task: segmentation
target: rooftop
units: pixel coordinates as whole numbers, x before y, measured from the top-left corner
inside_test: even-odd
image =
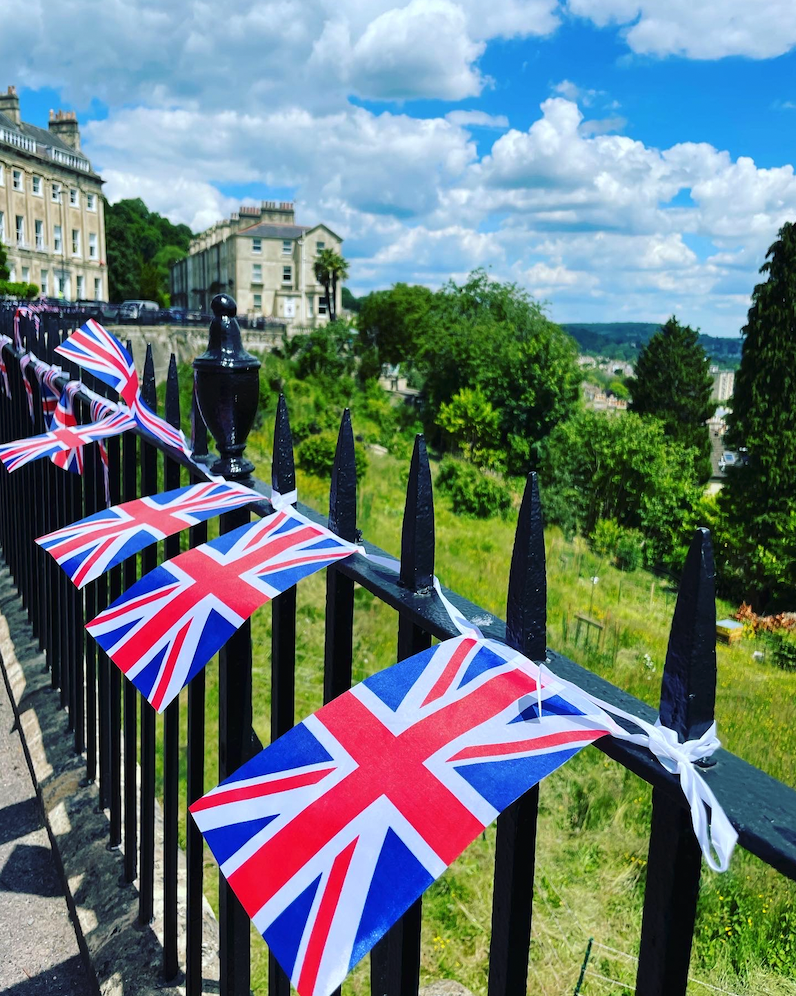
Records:
[[[91,167],[89,160],[52,130],[44,129],[20,120],[18,123],[11,114],[7,113],[10,101],[14,101],[17,92],[10,86],[7,94],[3,94],[3,105],[7,111],[0,110],[0,144],[8,145],[61,166],[92,176],[97,177]],[[50,121],[57,125],[71,124],[77,132],[77,121],[73,112],[50,112]],[[18,100],[14,112],[18,112]]]
[[[258,236],[268,238],[298,238],[311,228],[306,226],[291,224],[286,224],[275,222],[259,222],[257,224],[238,230],[237,234],[244,234],[248,236]]]

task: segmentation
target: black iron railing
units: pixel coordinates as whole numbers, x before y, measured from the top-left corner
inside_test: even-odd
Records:
[[[76,753],[85,755],[87,780],[98,781],[100,803],[109,813],[109,845],[123,847],[123,878],[139,881],[139,920],[147,924],[153,917],[155,850],[156,739],[155,712],[86,633],[83,625],[137,580],[136,557],[78,591],[33,539],[105,506],[103,474],[96,446],[88,446],[83,477],[65,473],[43,459],[10,475],[0,470],[0,544],[59,693]],[[418,436],[411,462],[402,530],[400,577],[358,554],[328,569],[322,694],[327,702],[351,686],[355,583],[396,611],[399,660],[458,633],[431,587],[434,570],[434,514],[431,477],[424,441]],[[678,996],[685,993],[702,862],[678,782],[646,750],[605,737],[595,746],[653,786],[652,820],[636,992],[645,996]],[[164,895],[163,977],[170,980],[184,968],[188,996],[202,992],[202,838],[189,818],[187,829],[187,954],[185,966],[178,965],[177,890],[180,708],[187,708],[187,803],[195,801],[205,791],[205,674],[201,670],[188,687],[185,706],[177,700],[166,710],[163,741]],[[709,534],[699,529],[690,550],[679,591],[664,672],[660,710],[662,721],[685,739],[699,737],[713,720],[716,678],[714,568]],[[531,476],[521,505],[508,583],[506,623],[493,618],[482,631],[536,659],[548,657],[553,671],[610,703],[650,721],[656,713],[648,706],[546,646],[546,582],[543,525],[537,483]],[[531,926],[538,790],[534,788],[498,819],[489,973],[489,996],[518,996],[526,991]],[[796,792],[722,749],[707,762],[703,774],[738,831],[740,844],[784,875],[796,880]],[[252,728],[252,644],[249,624],[243,626],[220,654],[218,723],[220,775],[232,772],[261,746]],[[32,319],[22,319],[23,350],[4,349],[13,398],[0,398],[0,440],[7,441],[44,431],[37,378],[27,369],[35,419],[32,426],[18,360],[26,349],[77,379],[81,373],[53,351],[80,319],[44,314],[38,330]],[[160,471],[165,489],[204,479],[198,465],[132,432],[108,441],[111,500],[115,503],[158,491]],[[374,996],[412,996],[419,988],[421,901],[417,902],[371,953],[371,980]],[[272,601],[271,738],[293,726],[296,622],[295,589]],[[223,881],[220,896],[221,996],[248,996],[250,921]],[[350,415],[343,413],[331,481],[328,526],[349,541],[357,538],[354,441]],[[282,495],[296,488],[288,410],[282,397],[277,410],[271,484]],[[178,371],[172,357],[166,385],[165,417],[176,426],[180,421]],[[207,462],[207,434],[194,399],[194,452],[199,463]],[[143,373],[144,398],[154,409],[157,396],[150,350]],[[272,959],[268,996],[288,994],[288,979]],[[489,616],[478,607],[446,589],[447,596],[469,619]],[[250,509],[223,516],[222,532],[248,521]],[[189,530],[192,548],[207,540],[207,523]],[[143,573],[157,566],[156,546],[141,554]],[[12,310],[0,311],[0,331],[12,336]],[[89,421],[88,397],[78,394],[82,421]],[[167,558],[179,550],[179,537],[164,541]],[[108,395],[103,385],[84,375],[86,388]],[[273,511],[266,498],[252,509],[259,516]],[[315,510],[298,506],[311,520],[326,521]],[[256,480],[253,484],[263,495],[271,491]],[[383,553],[365,540],[369,553]]]

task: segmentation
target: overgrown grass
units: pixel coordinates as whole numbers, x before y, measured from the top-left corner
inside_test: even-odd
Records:
[[[650,787],[590,747],[542,783],[529,992],[551,996],[573,992],[589,936],[596,940],[582,993],[619,995],[633,992],[640,928],[651,805]],[[547,531],[549,644],[654,706],[658,701],[661,675],[676,594],[667,583],[643,571],[627,575],[595,557],[582,541],[567,542],[557,529]],[[709,993],[700,982],[740,996],[796,995],[796,887],[756,859],[739,850],[729,873],[719,876],[705,870],[700,896],[689,993]],[[733,647],[718,646],[718,732],[726,747],[790,785],[796,782],[796,676],[752,659],[753,642],[746,640]],[[479,993],[486,993],[495,832],[493,826],[461,856],[424,897],[422,980],[452,977]],[[437,573],[445,584],[502,617],[517,510],[501,518],[478,520],[459,517],[444,498],[436,503]],[[398,555],[408,459],[407,434],[398,423],[391,431],[401,456],[369,454],[369,467],[358,493],[359,524],[365,536],[393,554]],[[325,578],[315,575],[297,589],[296,720],[322,705]],[[356,589],[353,680],[357,681],[395,661],[397,615],[362,589]],[[270,612],[266,607],[253,616],[255,730],[268,743],[270,724]],[[217,665],[207,667],[207,788],[217,782]],[[250,441],[248,452],[263,479],[269,476],[274,396],[266,394],[266,414]],[[293,420],[311,418],[319,403],[316,389],[298,382],[287,386]],[[298,471],[300,500],[322,511],[328,506],[328,482]],[[354,429],[361,434],[363,423],[372,442],[386,438],[382,420],[370,418],[362,398],[353,398]],[[267,948],[253,930],[253,989],[266,992]],[[576,638],[575,613],[585,613],[603,623],[602,640]],[[344,985],[344,994],[367,993],[367,959]],[[217,869],[208,852],[205,893],[217,910]],[[719,602],[720,617],[734,608]],[[186,743],[184,707],[182,743]]]

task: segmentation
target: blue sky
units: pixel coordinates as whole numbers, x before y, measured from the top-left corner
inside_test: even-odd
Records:
[[[764,7],[733,0],[493,0],[487,6],[475,0],[336,0],[265,1],[229,0],[221,32],[198,0],[176,0],[161,9],[141,0],[102,4],[77,0],[65,11],[37,0],[9,0],[0,37],[0,61],[20,91],[24,119],[45,126],[49,107],[74,107],[81,121],[84,149],[105,178],[108,198],[141,196],[149,206],[199,230],[242,204],[265,199],[295,199],[300,222],[323,221],[344,237],[355,293],[403,280],[436,286],[482,265],[549,303],[550,315],[560,321],[662,320],[672,313],[711,334],[738,334],[767,248],[783,221],[795,219],[796,7],[790,0],[769,0]]]

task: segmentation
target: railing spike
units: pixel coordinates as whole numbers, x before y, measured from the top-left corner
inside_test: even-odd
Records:
[[[354,439],[350,411],[347,407],[343,413],[340,426],[331,478],[328,528],[344,539],[353,543],[356,539],[356,516],[357,476]]]
[[[652,813],[636,991],[647,996],[681,996],[686,993],[701,871],[701,854],[687,808],[674,806],[660,789],[655,788],[652,795]],[[661,725],[673,729],[682,740],[699,738],[713,722],[716,684],[715,571],[709,530],[701,528],[694,535],[682,574],[663,673],[660,709]]]
[[[425,441],[422,434],[417,434],[411,461],[402,531],[400,581],[403,586],[413,591],[428,591],[433,585],[435,550],[435,530],[432,480]]]
[[[274,431],[274,441],[272,463],[272,486],[279,494],[286,494],[296,489],[296,481],[292,434],[290,428],[288,410],[284,395],[280,394],[277,407]]]
[[[143,400],[153,411],[157,411],[157,395],[154,364],[152,345],[148,343],[146,349],[146,355],[141,386],[141,396]]]
[[[180,406],[179,383],[177,367],[177,362],[175,354],[171,353],[167,376],[165,404],[165,419],[173,426],[179,428],[181,419]]]
[[[537,474],[532,472],[528,477],[518,518],[511,564],[507,599],[506,634],[506,643],[535,660],[543,660],[546,655],[546,626],[547,602],[544,530]]]
[[[710,533],[706,528],[696,530],[685,562],[671,628],[661,688],[660,716],[662,725],[674,729],[682,739],[696,739],[713,723],[716,686],[716,637],[715,570]]]

